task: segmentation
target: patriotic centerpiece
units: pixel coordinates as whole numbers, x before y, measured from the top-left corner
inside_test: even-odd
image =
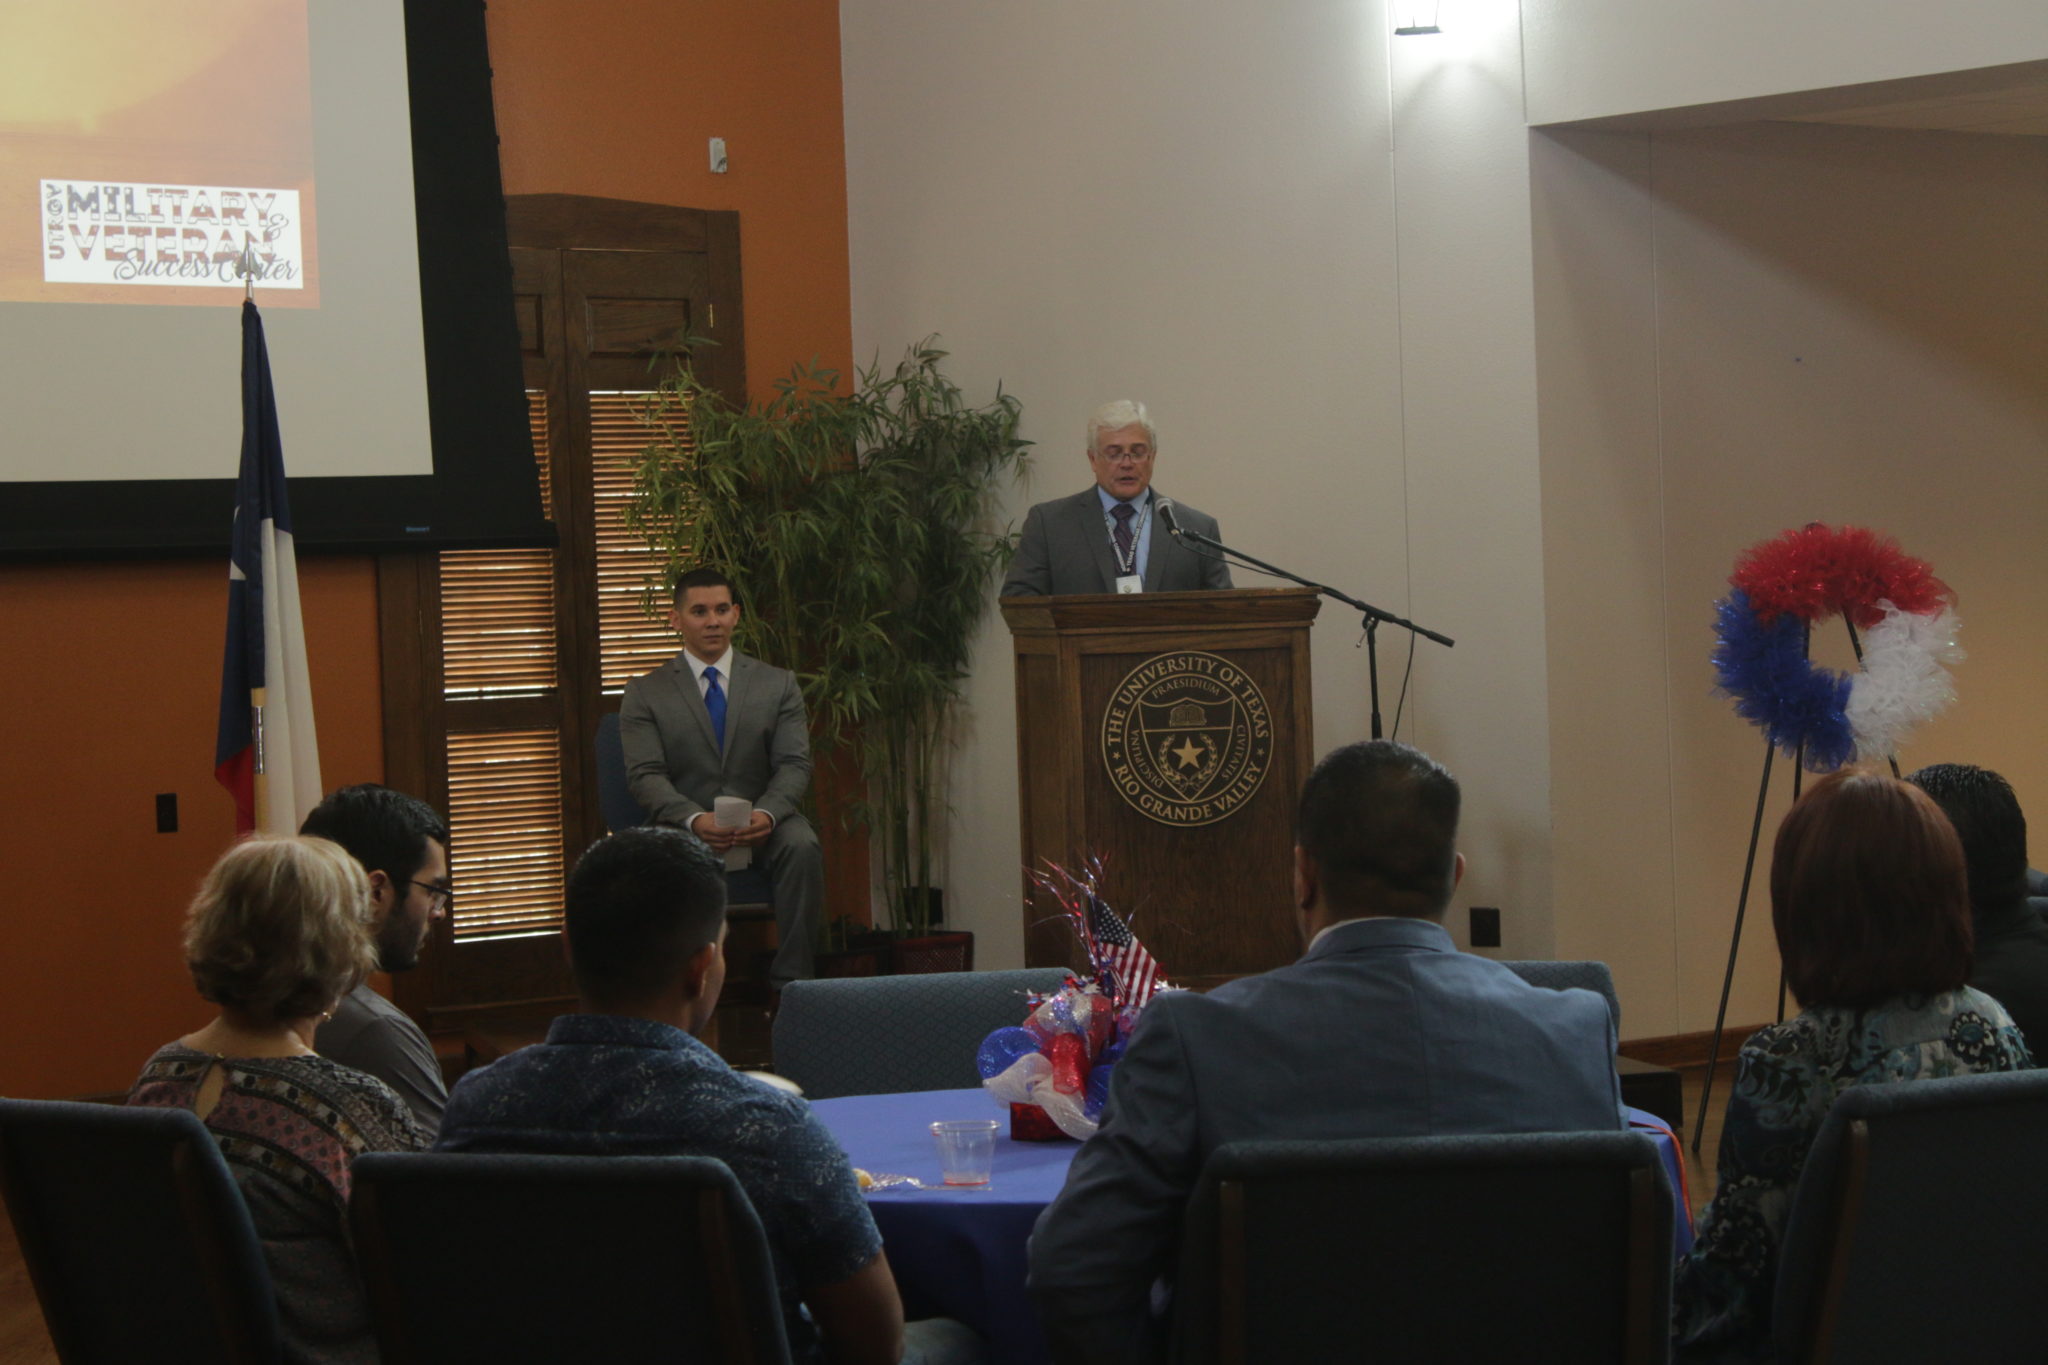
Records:
[[[1014,1138],[1066,1136],[1084,1140],[1095,1132],[1113,1068],[1144,1005],[1161,989],[1170,989],[1153,957],[1099,893],[1100,863],[1095,861],[1077,875],[1052,863],[1032,878],[1058,900],[1072,922],[1089,958],[1090,977],[1070,976],[1059,991],[1028,997],[1024,1024],[994,1031],[981,1044],[976,1063],[992,1096],[1011,1106]]]
[[[1789,756],[1802,753],[1808,770],[1822,772],[1893,753],[1914,726],[1936,715],[1955,699],[1947,665],[1961,659],[1952,593],[1924,561],[1906,555],[1893,541],[1865,528],[1812,524],[1751,547],[1739,559],[1730,580],[1733,592],[1717,604],[1717,642],[1712,658],[1721,692],[1735,699],[1738,715],[1765,730],[1771,743]],[[1841,674],[1812,664],[1807,657],[1807,630],[1839,612],[1861,633],[1861,670]]]

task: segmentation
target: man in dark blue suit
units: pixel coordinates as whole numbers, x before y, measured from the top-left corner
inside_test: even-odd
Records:
[[[1320,763],[1305,784],[1296,820],[1295,896],[1306,952],[1294,965],[1223,985],[1205,996],[1180,991],[1153,998],[1114,1072],[1100,1129],[1077,1153],[1063,1191],[1038,1220],[1030,1246],[1031,1288],[1057,1361],[1149,1360],[1162,1322],[1153,1314],[1153,1287],[1173,1272],[1183,1208],[1211,1151],[1231,1141],[1619,1129],[1623,1124],[1609,1007],[1592,991],[1536,988],[1497,963],[1459,952],[1440,922],[1465,863],[1455,846],[1460,797],[1456,779],[1424,754],[1395,742],[1376,741],[1339,748]]]

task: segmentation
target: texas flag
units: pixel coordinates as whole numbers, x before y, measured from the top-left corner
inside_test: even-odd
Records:
[[[243,302],[242,392],[244,428],[229,569],[230,593],[216,750],[216,777],[235,800],[238,832],[294,833],[322,793],[280,433],[262,322],[253,301]]]

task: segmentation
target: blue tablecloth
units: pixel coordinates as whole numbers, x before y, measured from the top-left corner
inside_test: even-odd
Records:
[[[820,1100],[812,1106],[858,1167],[876,1174],[904,1174],[937,1186],[941,1176],[929,1124],[937,1120],[994,1117],[1000,1121],[990,1185],[983,1189],[891,1189],[871,1193],[869,1202],[910,1317],[944,1316],[963,1321],[981,1333],[1002,1365],[1042,1365],[1048,1353],[1026,1291],[1026,1241],[1040,1211],[1060,1192],[1077,1142],[1015,1142],[1008,1137],[1008,1111],[979,1088]]]
[[[1000,1365],[1044,1365],[1047,1350],[1026,1291],[1026,1241],[1040,1211],[1060,1192],[1077,1142],[1015,1142],[1008,1137],[1008,1112],[979,1088],[829,1099],[814,1102],[813,1109],[843,1145],[855,1166],[873,1173],[910,1175],[937,1187],[941,1175],[929,1124],[939,1119],[999,1118],[991,1186],[980,1190],[897,1188],[873,1192],[868,1201],[910,1317],[946,1316],[965,1322],[983,1335]],[[1673,1189],[1677,1250],[1681,1255],[1693,1241],[1689,1211],[1685,1208],[1683,1168],[1676,1139],[1654,1115],[1630,1109],[1631,1122],[1657,1140]]]

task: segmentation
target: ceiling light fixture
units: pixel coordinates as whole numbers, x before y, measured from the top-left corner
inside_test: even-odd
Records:
[[[1396,13],[1402,20],[1394,30],[1395,36],[1411,36],[1440,34],[1442,30],[1437,23],[1440,4],[1435,0],[1425,3],[1421,0],[1400,0],[1396,7]]]

